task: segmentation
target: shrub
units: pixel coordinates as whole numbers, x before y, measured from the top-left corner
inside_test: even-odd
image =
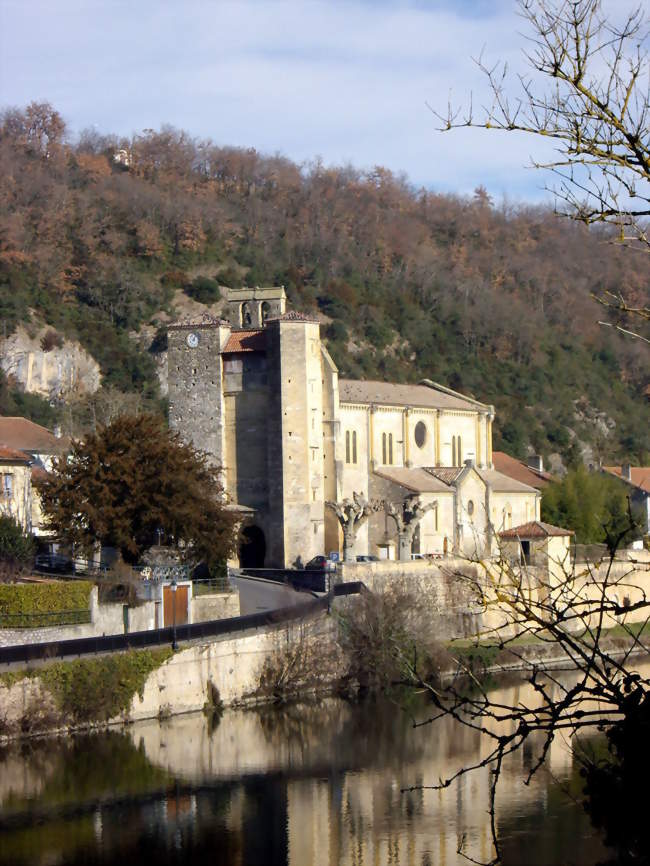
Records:
[[[53,349],[62,347],[64,342],[63,337],[54,330],[50,329],[45,333],[40,342],[41,348],[44,352],[49,352]]]
[[[221,294],[219,284],[216,280],[206,277],[197,277],[191,284],[185,285],[184,290],[189,296],[195,300],[205,304],[213,303],[217,301],[221,298]]]
[[[9,573],[22,570],[30,561],[34,552],[34,544],[32,536],[23,532],[22,528],[13,517],[6,515],[0,515],[0,562],[2,570]]]

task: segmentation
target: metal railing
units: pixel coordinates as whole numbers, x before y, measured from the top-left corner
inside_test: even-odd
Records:
[[[303,619],[311,618],[328,609],[333,598],[357,594],[366,589],[362,582],[334,585],[326,596],[309,600],[300,605],[225,619],[173,626],[160,629],[122,634],[64,640],[55,642],[25,644],[0,648],[0,664],[27,663],[39,660],[81,656],[172,644],[174,637],[178,643],[212,637],[217,637],[269,626],[275,626]]]
[[[91,613],[89,609],[72,610],[31,612],[17,613],[13,614],[0,612],[0,629],[24,629],[59,626],[91,623]]]

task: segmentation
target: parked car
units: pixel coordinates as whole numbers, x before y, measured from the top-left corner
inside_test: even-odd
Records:
[[[73,569],[73,563],[71,558],[65,554],[57,553],[43,553],[37,555],[34,561],[35,569],[37,570],[60,573],[71,573]]]
[[[373,562],[380,561],[378,557],[374,555],[356,555],[356,562]]]
[[[317,555],[308,562],[305,566],[305,570],[322,571],[334,571],[336,567],[335,563],[327,557],[323,555]]]

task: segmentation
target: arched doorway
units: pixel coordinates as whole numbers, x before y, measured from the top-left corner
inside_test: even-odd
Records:
[[[239,550],[239,560],[241,568],[263,568],[265,559],[266,545],[264,533],[259,527],[253,525],[244,528],[242,532],[242,537]]]

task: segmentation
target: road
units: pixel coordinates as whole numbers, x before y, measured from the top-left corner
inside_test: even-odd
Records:
[[[238,588],[240,595],[240,610],[243,615],[281,608],[305,603],[315,597],[309,592],[299,592],[284,584],[277,583],[263,579],[238,576],[231,578],[233,584]]]

